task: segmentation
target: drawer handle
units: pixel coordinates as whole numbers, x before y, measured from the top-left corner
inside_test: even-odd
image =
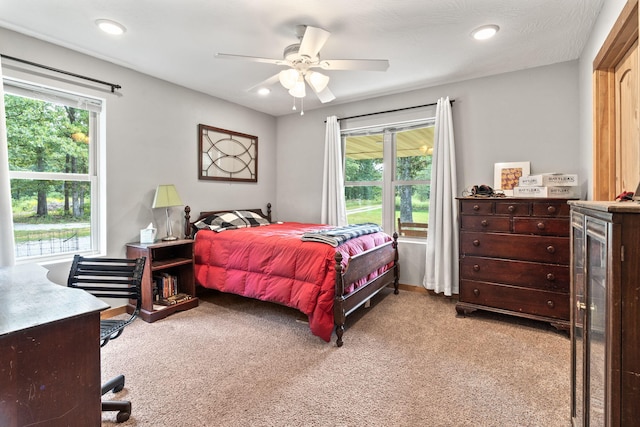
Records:
[[[548,281],[555,281],[555,277],[554,274],[550,273],[548,273],[546,277]]]
[[[556,207],[554,206],[548,206],[547,209],[548,213],[552,214],[555,213],[556,213]]]
[[[476,239],[477,240],[474,240],[472,244],[477,247],[478,246],[480,245],[480,241]]]
[[[473,269],[473,270],[477,272],[478,271],[480,271],[480,266],[478,264],[474,264]]]
[[[545,228],[545,224],[544,222],[540,222],[537,224],[537,228],[540,230],[544,230]]]
[[[548,299],[547,304],[549,308],[554,308],[555,305],[553,301],[549,300]]]
[[[555,253],[555,247],[551,245],[546,248],[547,252],[551,253],[551,254]]]
[[[483,227],[487,227],[489,224],[487,220],[483,220],[482,219],[481,224]]]
[[[514,212],[515,210],[515,206],[511,205],[509,205],[507,209],[510,212]]]
[[[476,297],[479,296],[480,292],[479,289],[475,288],[474,287],[473,293]]]
[[[476,211],[478,211],[480,209],[479,204],[478,206],[477,204],[473,206],[473,210]]]

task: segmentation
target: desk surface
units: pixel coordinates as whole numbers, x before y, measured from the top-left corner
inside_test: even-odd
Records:
[[[45,324],[86,314],[92,312],[101,311],[109,307],[105,302],[82,290],[70,288],[56,284],[48,280],[46,276],[47,271],[44,267],[34,264],[25,264],[20,266],[0,268],[0,336]]]

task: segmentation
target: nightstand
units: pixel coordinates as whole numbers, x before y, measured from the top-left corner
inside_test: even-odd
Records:
[[[179,239],[172,241],[159,241],[147,244],[134,242],[126,244],[126,254],[128,258],[136,258],[145,256],[146,260],[142,283],[142,305],[139,316],[146,322],[153,322],[163,318],[175,312],[189,309],[198,306],[199,302],[195,292],[193,239]],[[162,292],[163,278],[169,285],[169,291],[164,296],[175,294],[186,294],[188,299],[170,302],[160,301],[163,297]]]

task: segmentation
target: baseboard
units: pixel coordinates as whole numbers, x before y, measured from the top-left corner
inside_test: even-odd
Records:
[[[456,300],[459,295],[455,294],[452,296],[446,296],[443,294],[434,292],[433,290],[429,290],[421,286],[408,285],[404,284],[399,284],[398,287],[401,290],[418,293],[425,294],[447,298],[456,298]]]

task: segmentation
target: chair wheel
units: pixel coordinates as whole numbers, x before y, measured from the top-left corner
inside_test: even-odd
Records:
[[[116,419],[117,423],[120,423],[126,421],[130,418],[130,413],[128,412],[121,411],[117,413]]]

